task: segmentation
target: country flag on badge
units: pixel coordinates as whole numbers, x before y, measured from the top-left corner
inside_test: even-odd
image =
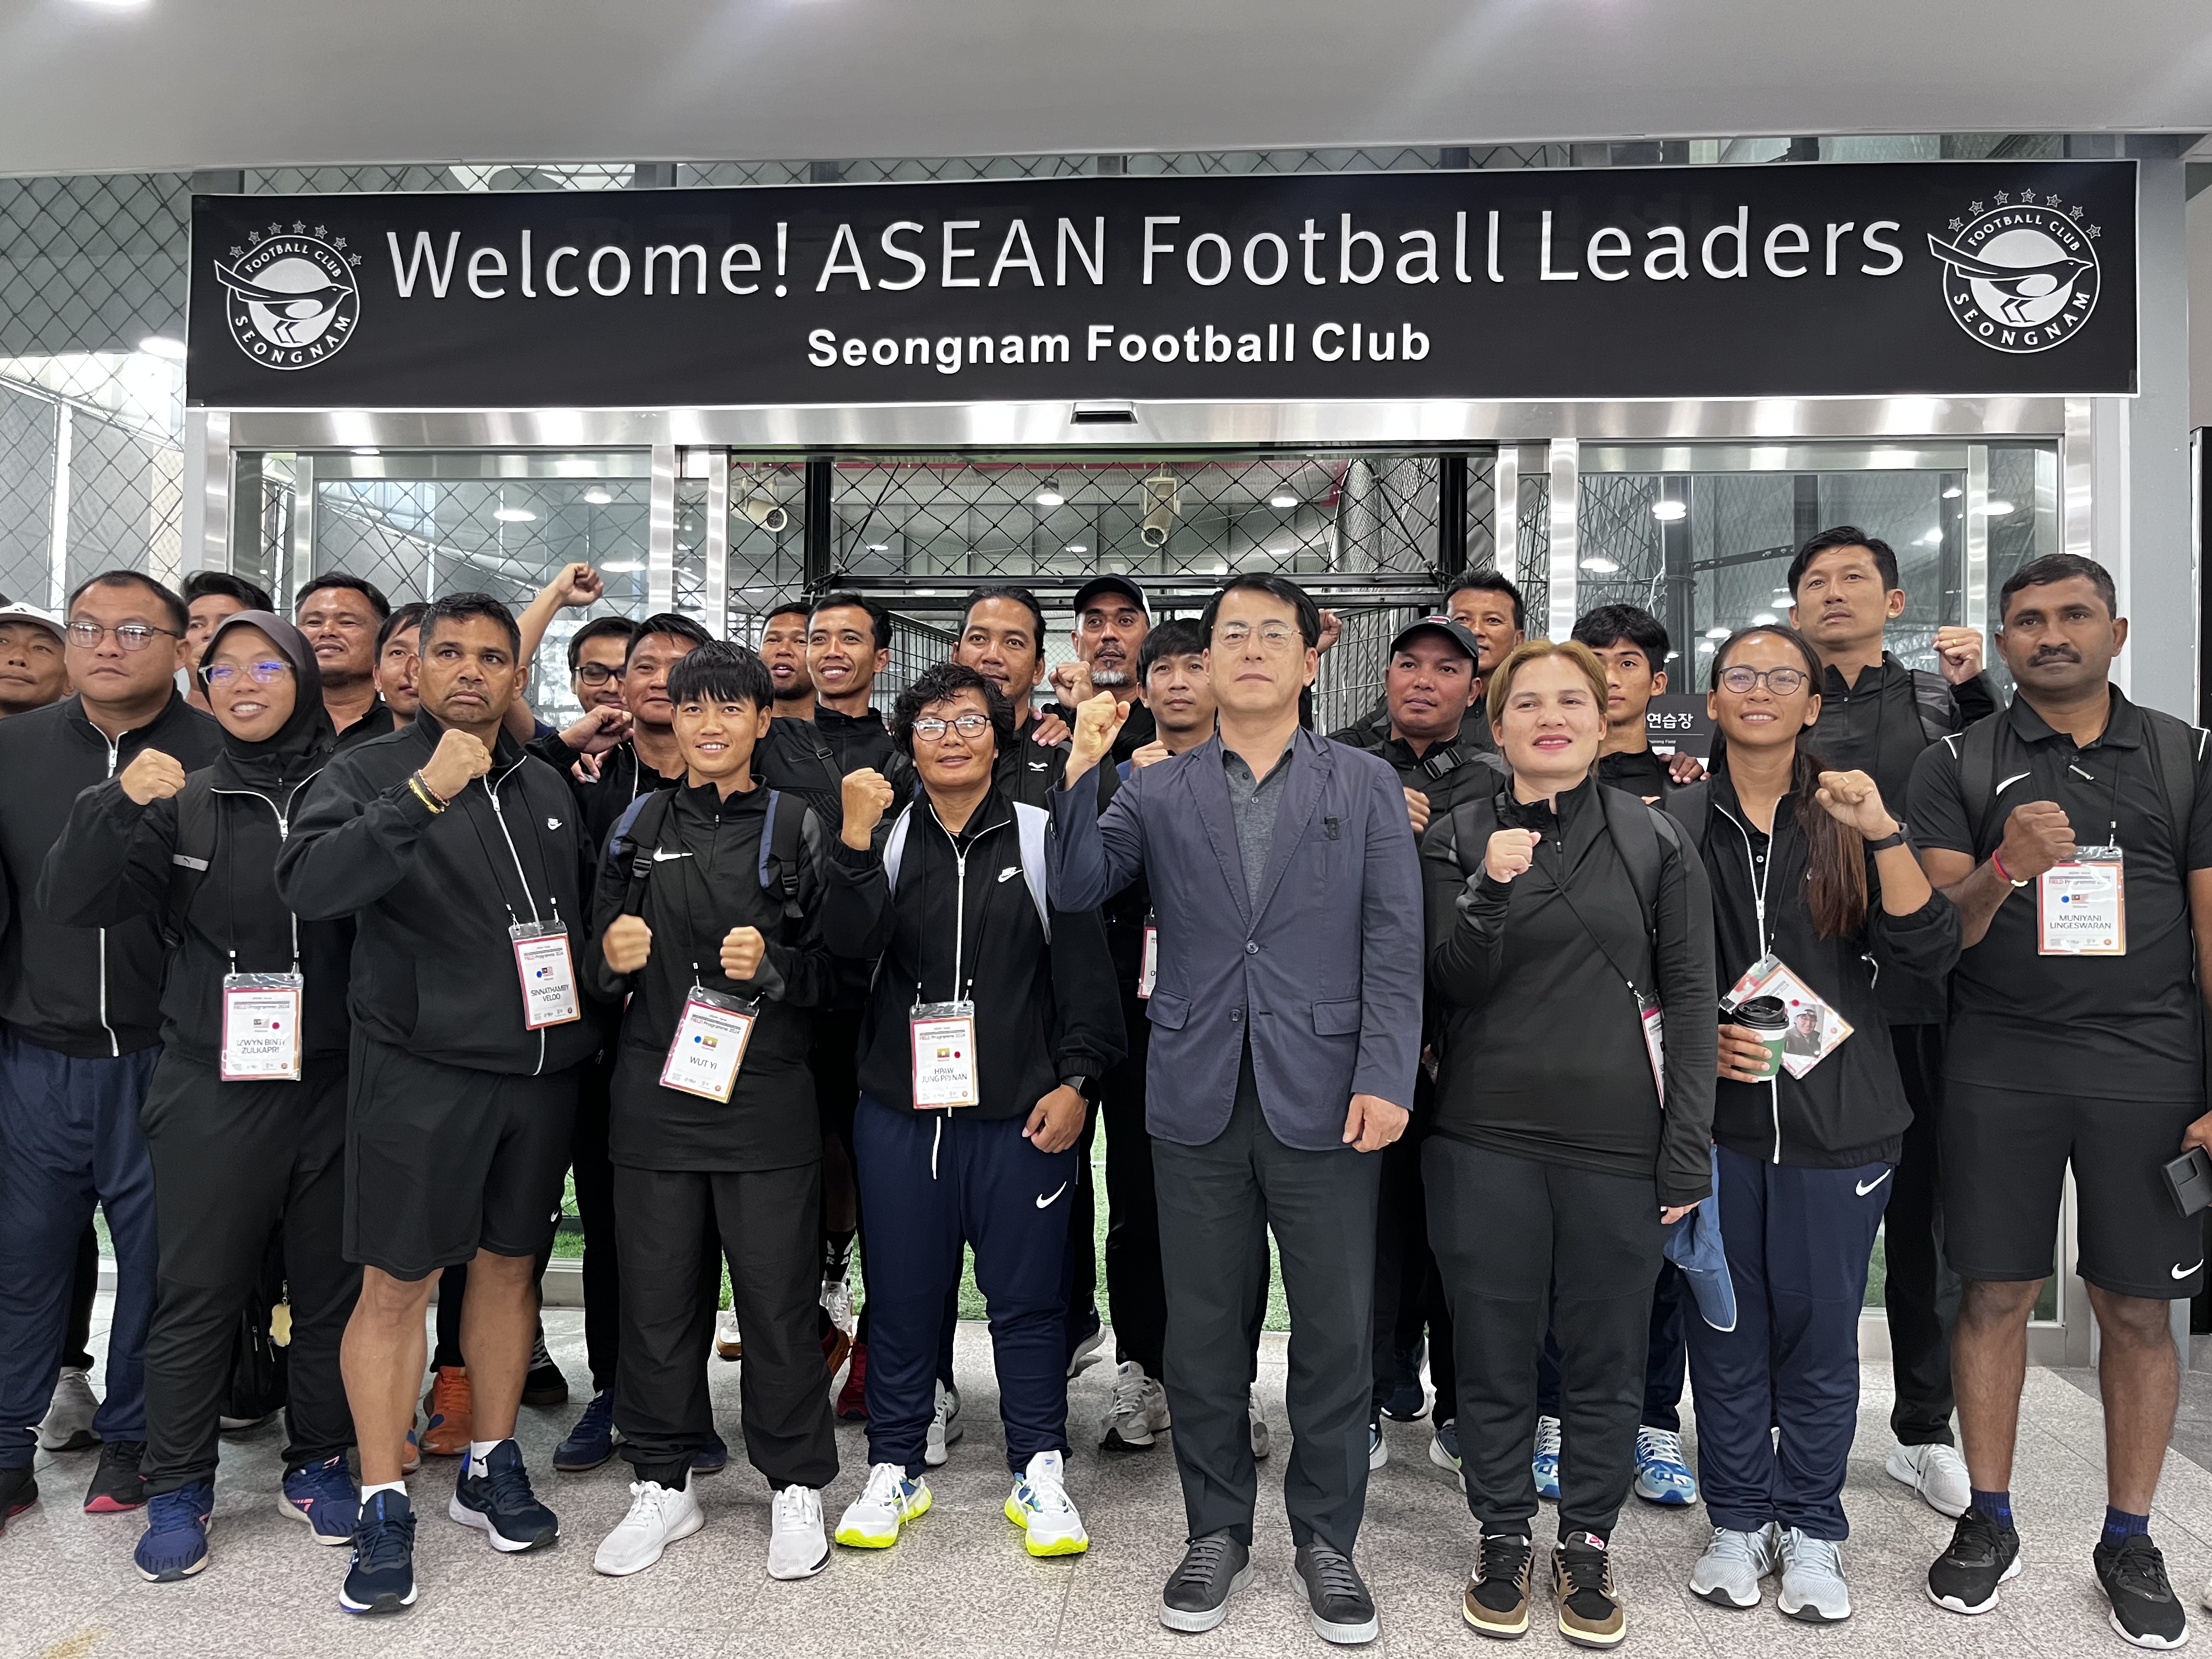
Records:
[[[702,1033],[695,1033],[694,1040],[696,1044],[709,1049],[718,1047],[718,1038],[712,1035]]]

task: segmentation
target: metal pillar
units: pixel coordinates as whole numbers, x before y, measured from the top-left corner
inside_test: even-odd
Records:
[[[835,574],[836,553],[831,496],[834,485],[834,463],[827,459],[810,459],[805,464],[803,568],[805,592],[812,599],[828,590]]]
[[[1440,458],[1438,485],[1438,540],[1437,566],[1441,580],[1447,582],[1466,569],[1468,532],[1468,458],[1463,454],[1449,454]]]
[[[728,580],[730,461],[728,452],[718,449],[708,452],[703,598],[708,630],[718,639],[729,638]]]
[[[674,589],[675,495],[680,457],[674,445],[660,444],[652,447],[647,573],[647,613],[664,614],[673,608]]]
[[[1555,438],[1549,446],[1550,520],[1547,637],[1559,641],[1567,640],[1578,614],[1578,564],[1579,441]]]

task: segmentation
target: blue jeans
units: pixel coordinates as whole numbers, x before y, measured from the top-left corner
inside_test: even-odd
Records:
[[[93,1426],[108,1442],[146,1439],[143,1352],[155,1291],[158,1262],[152,1167],[138,1119],[160,1048],[112,1058],[76,1059],[0,1034],[0,1468],[29,1468],[35,1454],[35,1429],[50,1406],[66,1332],[77,1241],[98,1206],[106,1212],[116,1256],[117,1291],[108,1341],[105,1397]]]

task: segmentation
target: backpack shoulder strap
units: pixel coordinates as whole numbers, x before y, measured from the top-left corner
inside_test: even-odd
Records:
[[[1662,830],[1678,830],[1697,857],[1702,857],[1710,799],[1709,781],[1703,778],[1695,782],[1663,790],[1660,802]]]
[[[1651,931],[1659,891],[1662,852],[1661,836],[1662,816],[1636,796],[1600,785],[1600,794],[1608,830],[1627,867],[1644,916],[1647,933]],[[1680,844],[1668,823],[1669,840]]]
[[[764,892],[781,904],[787,918],[796,919],[801,915],[799,895],[805,860],[802,841],[805,814],[799,802],[786,803],[780,791],[769,790],[759,847],[758,872],[760,884]]]
[[[885,842],[883,858],[889,891],[895,895],[913,811],[910,804],[900,812]]]
[[[1024,877],[1048,942],[1051,937],[1052,927],[1046,886],[1047,872],[1045,846],[1049,815],[1046,809],[1020,803],[1013,804]]]
[[[1987,838],[1988,821],[1996,803],[1997,754],[1996,715],[1975,723],[1962,733],[1942,739],[1958,759],[1961,801],[1974,838],[1978,860]]]
[[[1958,702],[1955,689],[1940,675],[1923,670],[1912,670],[1911,676],[1914,701],[1923,731],[1930,745],[1955,732],[1959,725]]]
[[[173,946],[184,935],[185,921],[199,888],[211,867],[216,851],[220,815],[209,775],[203,773],[189,777],[176,798],[177,840],[173,849],[166,913],[163,921],[165,943]]]
[[[2196,785],[2197,769],[2205,753],[2208,732],[2154,709],[2143,711],[2151,728],[2150,755],[2161,787],[2179,859],[2185,862]]]
[[[654,851],[674,797],[671,790],[657,790],[634,799],[619,820],[608,845],[609,868],[618,871],[627,861],[629,880],[621,914],[634,915],[641,914]]]
[[[1449,817],[1455,860],[1464,875],[1473,876],[1481,870],[1489,837],[1497,827],[1494,804],[1488,794],[1479,793],[1455,805]]]

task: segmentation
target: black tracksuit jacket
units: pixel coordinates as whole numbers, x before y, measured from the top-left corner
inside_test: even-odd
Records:
[[[310,790],[276,867],[278,894],[304,921],[356,917],[349,1013],[366,1035],[439,1064],[510,1074],[547,1075],[586,1060],[600,1046],[598,1028],[586,1018],[529,1031],[509,927],[514,922],[555,921],[566,926],[581,999],[585,915],[576,811],[566,781],[501,732],[489,773],[471,783],[442,814],[434,813],[409,787],[408,778],[430,760],[445,729],[425,708],[410,726],[337,754]]]
[[[77,696],[0,720],[0,1022],[25,1042],[77,1058],[111,1057],[149,1048],[161,1040],[163,946],[160,919],[149,914],[121,919],[111,927],[78,927],[58,921],[40,908],[35,893],[47,854],[68,823],[78,793],[113,777],[149,747],[167,754],[189,773],[214,763],[223,750],[223,732],[215,720],[174,694],[155,719],[112,744],[85,715]]]
[[[1027,883],[1013,808],[994,787],[957,841],[944,830],[927,798],[913,805],[896,896],[890,890],[879,835],[866,853],[835,843],[827,863],[823,926],[840,951],[879,957],[862,1025],[858,1079],[864,1092],[892,1107],[912,1106],[912,1071],[908,1018],[915,1002],[974,1001],[981,1103],[961,1112],[981,1118],[1025,1117],[1042,1097],[1071,1077],[1096,1079],[1127,1052],[1120,997],[1097,912],[1052,910],[1048,944]]]
[[[1776,809],[1774,834],[1765,849],[1723,772],[1711,780],[1703,854],[1711,887],[1719,991],[1725,993],[1761,956],[1771,952],[1854,1027],[1852,1033],[1801,1080],[1784,1071],[1767,1083],[1717,1082],[1712,1139],[1743,1156],[1801,1167],[1846,1169],[1899,1159],[1904,1131],[1912,1120],[1885,1024],[1884,1006],[1939,1006],[1943,982],[1958,960],[1961,935],[1959,912],[1939,891],[1911,916],[1892,917],[1882,910],[1871,854],[1869,858],[1869,914],[1856,936],[1826,939],[1816,934],[1808,902],[1808,845],[1787,799]],[[1766,855],[1763,905],[1757,854]]]
[[[810,720],[776,718],[756,754],[756,774],[770,787],[800,796],[830,835],[842,824],[842,779],[854,771],[870,768],[885,775],[903,803],[914,782],[910,761],[898,752],[879,714],[872,708],[860,717],[849,716],[817,702]]]

